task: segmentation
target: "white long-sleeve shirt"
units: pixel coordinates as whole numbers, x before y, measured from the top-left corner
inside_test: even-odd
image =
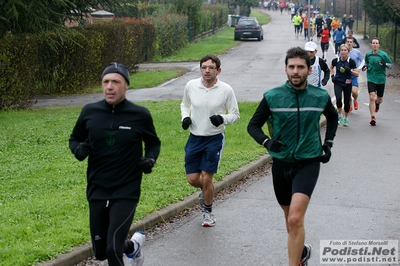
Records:
[[[211,88],[206,88],[202,82],[202,78],[189,80],[184,89],[183,99],[180,105],[182,120],[186,117],[191,117],[192,123],[190,127],[190,131],[193,135],[200,136],[212,136],[221,133],[225,130],[225,126],[236,122],[240,117],[237,101],[232,87],[226,83],[221,81],[218,79],[215,85]],[[214,115],[221,115],[224,121],[222,125],[216,127],[210,122],[210,117]]]

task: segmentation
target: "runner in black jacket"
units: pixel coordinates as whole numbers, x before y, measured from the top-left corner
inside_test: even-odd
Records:
[[[130,240],[125,240],[131,226],[137,204],[140,197],[140,189],[142,178],[142,172],[150,173],[160,152],[160,141],[155,130],[150,112],[145,108],[128,101],[124,96],[129,85],[129,72],[126,66],[116,63],[111,63],[104,71],[102,75],[102,84],[105,100],[84,106],[69,139],[69,146],[72,152],[78,160],[83,161],[88,155],[87,180],[87,196],[90,212],[90,228],[93,246],[96,258],[100,260],[108,259],[109,266],[123,266],[123,252],[130,258],[131,265],[143,265],[143,256],[139,249],[145,239],[143,232],[136,232]],[[144,158],[143,153],[142,143],[144,143]]]

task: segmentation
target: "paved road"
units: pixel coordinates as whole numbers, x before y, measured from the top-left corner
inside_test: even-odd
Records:
[[[320,240],[400,240],[400,192],[399,133],[400,93],[388,87],[385,93],[385,101],[377,116],[377,127],[369,126],[368,97],[365,86],[365,74],[361,74],[360,109],[349,116],[350,127],[338,129],[331,162],[321,167],[320,178],[310,204],[306,218],[307,242],[315,248],[309,265],[320,265],[319,256]],[[152,241],[147,241],[143,249],[146,258],[145,265],[197,266],[210,265],[269,265],[276,266],[287,265],[286,234],[282,212],[275,200],[271,180],[271,173],[268,171],[256,177],[258,180],[227,199],[215,203],[214,210],[217,220],[217,226],[213,228],[201,228],[201,212],[195,213],[169,229],[167,233]],[[264,42],[245,41],[238,47],[221,56],[222,68],[220,79],[226,81],[232,85],[239,101],[259,101],[264,91],[282,83],[287,79],[284,73],[284,58],[286,50],[294,46],[304,46],[305,40],[295,40],[289,16],[271,12],[272,22],[264,26]],[[133,101],[171,99],[178,99],[182,97],[183,86],[188,80],[199,76],[197,63],[193,63],[193,71],[180,78],[157,88],[131,91],[127,97]],[[101,94],[84,99],[87,102],[101,99]],[[364,55],[369,49],[363,42],[360,50]],[[75,99],[66,99],[66,103],[77,104]],[[328,59],[333,59],[332,45]],[[229,163],[229,158],[223,158],[222,163]],[[332,92],[332,84],[328,84],[327,89]],[[38,105],[43,104],[39,99]]]

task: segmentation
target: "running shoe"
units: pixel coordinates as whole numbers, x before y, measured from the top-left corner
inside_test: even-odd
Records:
[[[216,225],[216,220],[213,214],[207,211],[204,211],[203,215],[203,219],[202,226],[207,227],[212,227]]]
[[[352,106],[350,106],[349,113],[350,114],[351,114],[353,110]]]
[[[376,124],[376,118],[373,116],[372,116],[370,121],[370,125],[373,126],[377,125]]]
[[[338,124],[341,125],[343,124],[343,118],[344,117],[340,116],[338,118]]]
[[[311,255],[312,248],[311,245],[307,244],[306,245],[305,243],[304,248],[306,251],[306,252],[305,256],[301,258],[301,260],[299,264],[299,266],[307,266],[308,264],[308,260],[310,259]]]
[[[202,192],[200,192],[199,195],[198,199],[200,207],[204,207],[204,200]]]
[[[356,100],[354,100],[354,109],[357,110],[358,110],[359,106],[358,101]]]
[[[376,105],[375,110],[376,113],[379,111],[380,105],[376,100],[375,105]]]
[[[348,119],[346,118],[344,118],[343,125],[343,126],[348,127],[349,125]]]
[[[145,241],[145,236],[143,232],[142,231],[138,231],[134,233],[130,240],[134,243],[134,252],[130,254],[126,254],[129,260],[130,266],[139,266],[143,265],[144,260],[144,256],[142,252],[141,253],[141,248],[143,245]]]

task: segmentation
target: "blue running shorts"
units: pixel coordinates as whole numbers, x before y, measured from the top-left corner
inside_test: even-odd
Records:
[[[352,76],[352,86],[359,87],[358,81],[358,77],[354,76]]]
[[[218,169],[219,164],[222,154],[225,138],[225,134],[221,133],[213,136],[197,136],[190,134],[187,142],[185,146],[185,166],[186,174],[197,173],[203,171],[211,173],[216,173]]]

